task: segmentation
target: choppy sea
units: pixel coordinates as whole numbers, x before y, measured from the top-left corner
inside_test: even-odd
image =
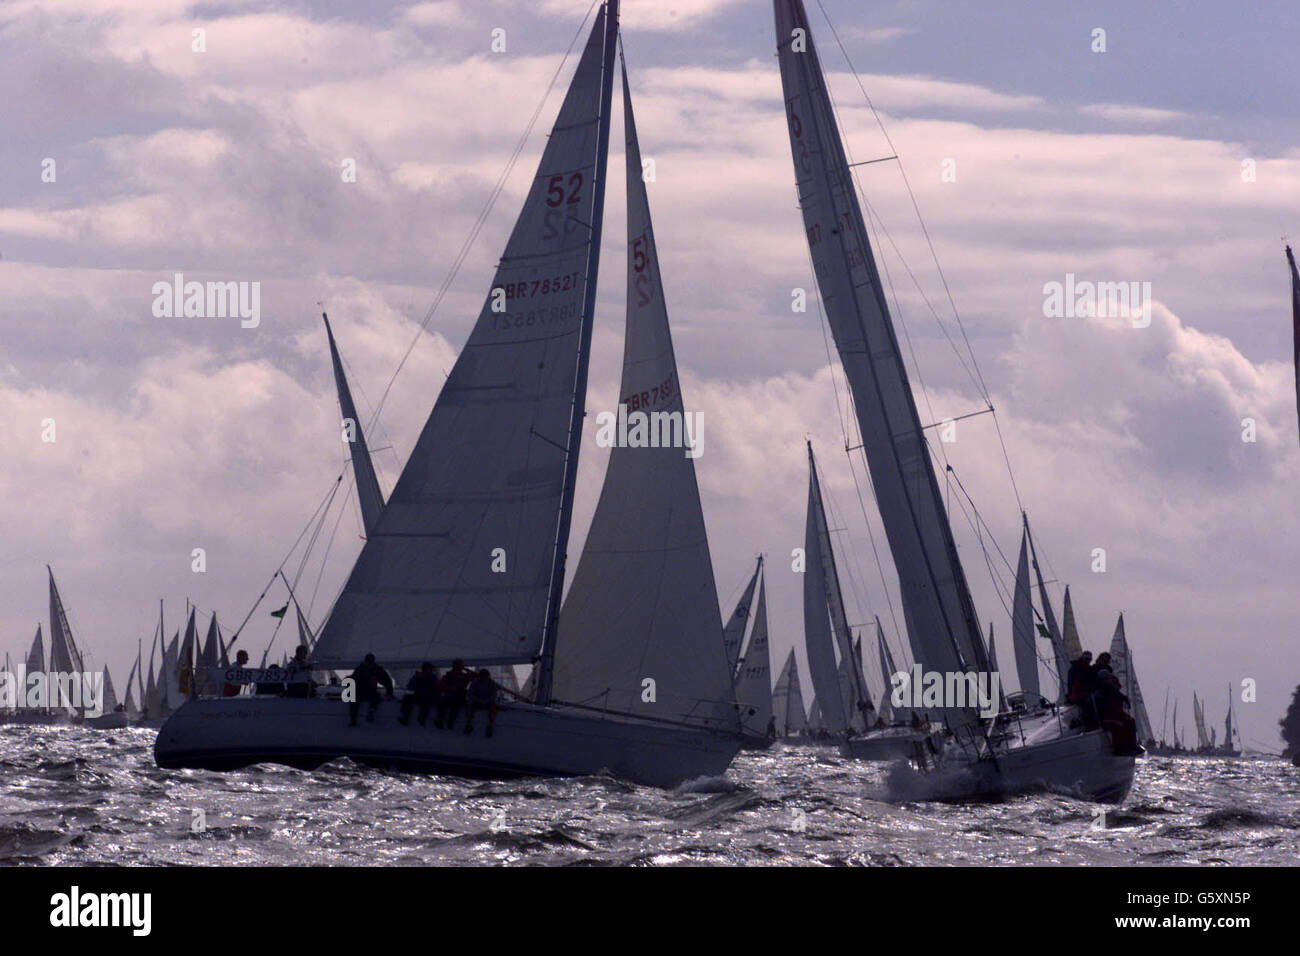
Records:
[[[1163,865],[1167,864],[1292,865],[1300,858],[1300,770],[1280,760],[1140,759],[1132,792],[1122,805],[1105,808],[1060,794],[1043,794],[981,804],[895,803],[884,800],[886,765],[843,760],[830,748],[779,745],[768,752],[742,752],[724,777],[698,780],[666,792],[607,777],[484,782],[374,770],[341,759],[309,773],[267,764],[232,773],[158,769],[152,759],[153,730],[94,731],[81,727],[0,726],[0,863],[35,865],[425,865],[429,864],[646,865],[701,864],[790,865]]]

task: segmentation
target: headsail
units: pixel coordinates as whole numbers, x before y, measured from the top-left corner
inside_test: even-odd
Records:
[[[760,555],[753,574],[724,629],[724,643],[729,664],[733,674],[736,670],[746,629],[751,618],[750,614],[755,590],[758,583],[762,562]]]
[[[102,671],[102,679],[103,683],[102,690],[101,713],[110,713],[116,710],[119,702],[113,685],[108,667],[106,665]]]
[[[798,674],[797,661],[793,647],[788,653],[787,658],[772,694],[773,708],[778,723],[778,732],[782,735],[791,735],[803,733],[807,728],[807,721],[802,699],[802,692]]]
[[[348,443],[354,472],[357,494],[365,530],[368,536],[375,528],[384,505],[383,497],[365,438],[361,421],[357,414],[340,356],[327,315],[322,313],[326,329],[342,418],[341,433],[343,441]]]
[[[724,646],[718,599],[694,467],[686,442],[684,409],[665,303],[626,71],[623,82],[626,146],[628,277],[625,338],[620,405],[649,416],[649,422],[678,422],[677,441],[657,442],[646,447],[616,445],[611,450],[604,482],[584,547],[561,613],[552,694],[560,700],[670,720],[739,729],[731,672]],[[654,680],[654,700],[645,699],[646,679]]]
[[[1062,636],[1068,659],[1072,663],[1082,657],[1083,651],[1076,624],[1071,601],[1069,586],[1067,585],[1065,589],[1063,612]]]
[[[84,670],[82,658],[74,638],[51,570],[47,567],[49,578],[49,596],[51,636],[50,667],[53,672],[81,674]]]
[[[1041,697],[1038,667],[1038,660],[1033,622],[1032,597],[1029,574],[1027,527],[1023,532],[1018,561],[1012,612],[1012,636],[1019,686],[1028,706],[1035,706]]]
[[[819,729],[823,728],[833,733],[844,733],[849,725],[841,694],[832,635],[828,591],[831,585],[826,564],[826,555],[833,557],[828,536],[822,533],[826,526],[819,481],[810,442],[808,446],[810,478],[805,539],[805,562],[803,603],[806,652],[820,719]]]
[[[45,657],[41,625],[38,623],[34,638],[26,659],[26,669],[27,673],[45,672]]]
[[[1044,624],[1039,626],[1040,631],[1050,642],[1053,651],[1057,682],[1057,701],[1062,703],[1066,702],[1068,691],[1067,683],[1070,663],[1051,603],[1037,557],[1032,534],[1025,515],[1024,520],[1025,530],[1029,545],[1031,562],[1036,578]]]
[[[986,652],[895,333],[802,2],[798,0],[775,0],[777,43],[800,206],[822,301],[850,390],[877,503],[895,565],[911,637],[923,642],[925,652],[917,656],[927,669],[950,673],[987,670]],[[951,726],[979,726],[978,711],[969,707],[944,712]]]
[[[1144,743],[1153,739],[1152,729],[1138,680],[1131,650],[1127,643],[1122,612],[1108,650],[1111,657],[1111,671],[1119,683],[1123,693],[1129,698],[1128,708],[1135,721],[1137,734],[1139,742]]]
[[[893,721],[902,721],[909,720],[911,716],[910,708],[895,706],[892,701],[893,677],[897,672],[896,666],[878,617],[876,617],[876,628],[878,639],[878,647],[883,685],[883,694],[881,706],[882,713],[888,705]]]
[[[736,677],[735,692],[740,708],[742,728],[743,732],[752,736],[765,736],[773,714],[773,698],[770,680],[770,662],[768,642],[768,626],[765,599],[765,582],[760,582],[752,630]]]
[[[368,651],[390,664],[448,661],[458,657],[481,663],[531,660],[540,648],[557,570],[556,543],[568,535],[563,503],[571,468],[571,424],[580,417],[586,389],[579,354],[589,341],[598,245],[592,242],[603,214],[604,142],[614,34],[608,3],[600,10],[476,324],[458,356],[410,456],[319,638],[316,662],[352,664]]]

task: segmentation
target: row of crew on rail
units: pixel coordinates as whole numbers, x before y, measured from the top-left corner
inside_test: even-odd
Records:
[[[424,727],[432,714],[434,728],[453,730],[462,711],[465,715],[464,734],[472,734],[475,714],[483,711],[487,713],[486,737],[493,734],[497,708],[498,687],[487,667],[473,672],[458,658],[444,675],[428,661],[410,678],[400,704],[399,723],[409,725],[413,713]],[[373,654],[367,654],[350,676],[355,688],[355,698],[349,702],[349,726],[357,726],[361,708],[365,706],[367,722],[373,722],[382,701],[395,698],[394,682],[387,670],[377,663]],[[259,682],[254,685],[254,693],[299,697],[315,696],[316,684],[309,679],[304,681],[274,682]],[[311,669],[307,647],[299,645],[286,668],[288,675]],[[223,690],[223,697],[238,696],[245,685],[238,683],[226,683]],[[248,668],[248,652],[242,650],[237,653],[235,668]],[[331,677],[330,684],[339,685],[338,677]]]

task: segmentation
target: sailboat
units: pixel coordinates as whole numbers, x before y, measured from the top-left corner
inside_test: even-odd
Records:
[[[51,569],[47,564],[49,595],[50,633],[51,637],[49,664],[51,672],[60,675],[73,675],[79,683],[86,671],[81,652],[76,642]],[[53,710],[65,712],[73,722],[80,721],[85,711],[84,702],[65,699],[55,700],[53,686],[52,682],[50,706]]]
[[[1111,658],[1111,671],[1118,681],[1123,692],[1129,699],[1128,708],[1135,721],[1138,742],[1145,747],[1154,742],[1154,735],[1138,679],[1132,652],[1126,638],[1122,612],[1119,617],[1109,650]]]
[[[86,715],[85,726],[95,729],[105,730],[126,728],[129,723],[125,707],[120,707],[108,668],[104,667],[102,673],[103,688],[102,693],[101,714],[94,716]]]
[[[776,731],[781,738],[792,738],[804,736],[808,730],[808,722],[804,707],[796,657],[791,647],[772,693],[773,710],[776,721]]]
[[[923,649],[915,658],[927,669],[973,685],[989,675],[989,662],[876,264],[802,0],[774,0],[778,54],[800,208],[823,308],[847,380],[879,512],[896,571],[910,638]],[[931,774],[931,793],[954,799],[996,796],[1044,788],[1061,788],[1095,800],[1118,801],[1129,791],[1133,776],[1133,757],[1115,755],[1109,736],[1102,730],[1087,731],[1067,714],[1027,734],[996,733],[967,695],[959,701],[954,693],[940,710],[950,738],[940,757],[918,761],[913,774]]]
[[[266,760],[309,768],[343,755],[361,762],[484,778],[584,775],[606,770],[639,783],[662,786],[724,772],[738,749],[740,725],[692,459],[679,447],[616,443],[574,579],[561,607],[566,552],[582,430],[596,288],[617,34],[617,0],[602,4],[483,309],[317,640],[311,660],[315,669],[350,669],[366,652],[393,669],[463,659],[476,667],[537,662],[532,702],[503,701],[492,737],[401,726],[394,706],[381,707],[376,720],[349,726],[348,705],[322,697],[252,696],[189,700],[164,724],[154,747],[159,766],[226,769]],[[628,295],[620,412],[683,413],[625,68],[623,82],[628,210]]]
[[[773,696],[770,680],[770,660],[768,644],[768,626],[763,575],[763,558],[760,554],[754,574],[746,593],[753,593],[754,582],[758,582],[757,597],[749,636],[739,659],[735,675],[735,695],[740,707],[740,716],[742,727],[741,747],[745,749],[768,749],[776,738]],[[732,620],[741,613],[739,607]]]

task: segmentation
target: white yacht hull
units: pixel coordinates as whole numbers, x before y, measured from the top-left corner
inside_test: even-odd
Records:
[[[499,706],[492,738],[486,737],[486,714],[476,715],[473,735],[465,735],[463,713],[454,730],[398,722],[398,702],[386,700],[372,723],[361,717],[356,726],[349,726],[348,704],[320,698],[238,697],[188,701],[166,720],[155,741],[155,759],[160,768],[191,767],[225,771],[264,761],[310,769],[343,755],[365,764],[486,779],[532,776],[580,776],[605,771],[650,786],[670,787],[689,779],[723,774],[739,748],[739,736],[559,706],[540,707],[516,702]]]
[[[1109,734],[1102,730],[1060,733],[1055,727],[1046,727],[1035,737],[995,747],[994,757],[977,759],[951,743],[936,766],[923,773],[908,765],[892,782],[903,790],[903,799],[932,799],[951,801],[1000,799],[1025,793],[1045,791],[1063,793],[1102,803],[1117,803],[1123,800],[1131,788],[1134,772],[1134,757],[1114,754]]]

